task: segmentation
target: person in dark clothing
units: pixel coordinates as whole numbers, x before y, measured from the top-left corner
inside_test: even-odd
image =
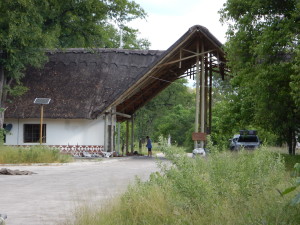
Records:
[[[147,138],[146,136],[147,142],[146,146],[148,149],[148,157],[152,157],[152,143],[150,138],[149,137],[148,135]]]

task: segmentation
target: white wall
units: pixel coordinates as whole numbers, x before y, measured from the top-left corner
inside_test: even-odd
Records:
[[[46,124],[46,141],[45,145],[97,145],[104,145],[104,132],[105,122],[101,117],[95,120],[79,119],[44,119],[43,123]],[[24,143],[23,136],[24,124],[40,124],[40,119],[6,119],[4,123],[13,125],[12,129],[6,137],[6,145],[33,145],[36,143]]]

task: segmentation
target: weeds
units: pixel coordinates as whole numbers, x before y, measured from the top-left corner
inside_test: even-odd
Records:
[[[61,154],[58,150],[52,150],[48,148],[40,146],[34,146],[28,149],[24,148],[16,148],[4,146],[0,146],[0,164],[8,164],[29,163],[52,163],[56,162],[63,163],[72,161],[72,157],[68,155]]]
[[[276,189],[281,189],[291,182],[285,170],[285,165],[282,157],[263,148],[252,152],[243,151],[239,152],[221,152],[215,151],[206,158],[188,158],[182,149],[176,148],[171,148],[164,146],[163,149],[165,154],[171,162],[171,166],[162,166],[160,173],[153,173],[147,182],[137,181],[118,201],[107,207],[98,211],[85,211],[77,215],[75,224],[83,224],[87,225],[106,224],[136,225],[145,224],[220,224],[224,225],[257,224],[297,224],[300,220],[299,205],[293,207],[289,205],[290,198],[280,196]]]

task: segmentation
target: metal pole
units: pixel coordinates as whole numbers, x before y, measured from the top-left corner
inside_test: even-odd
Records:
[[[205,86],[204,88],[205,82],[205,77],[204,60],[204,55],[202,55],[201,60],[201,84],[202,82],[201,91],[201,125],[200,132],[203,133],[205,132]],[[204,50],[204,43],[202,40],[202,46],[201,51],[203,54]],[[204,141],[200,141],[200,147],[203,148],[204,146]]]
[[[199,120],[200,102],[200,89],[199,91],[200,81],[199,60],[199,42],[197,42],[197,49],[196,66],[196,105],[195,122],[195,132],[198,132],[199,130]],[[194,148],[197,148],[197,141],[194,141]]]
[[[41,105],[41,111],[40,126],[40,145],[42,145],[43,131],[43,105]]]

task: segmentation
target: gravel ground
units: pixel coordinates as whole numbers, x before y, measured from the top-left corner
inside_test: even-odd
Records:
[[[0,214],[7,213],[6,225],[55,225],[59,224],[67,218],[70,217],[76,206],[86,203],[96,203],[99,205],[104,204],[108,199],[119,195],[127,189],[128,184],[133,183],[136,176],[146,181],[151,173],[158,170],[155,158],[141,157],[111,158],[100,161],[92,161],[88,160],[65,164],[36,165],[24,166],[0,165],[0,169],[5,168],[12,170],[30,171],[36,173],[31,175],[0,175]]]

